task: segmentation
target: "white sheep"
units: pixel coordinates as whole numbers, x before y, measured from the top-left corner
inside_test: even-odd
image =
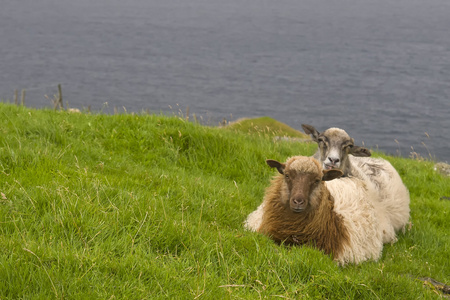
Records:
[[[369,199],[377,196],[376,192],[362,180],[354,177],[347,177],[337,180],[332,180],[344,174],[339,170],[322,170],[321,164],[315,158],[300,156],[296,156],[283,163],[272,160],[267,160],[268,165],[277,169],[280,174],[274,178],[271,184],[266,190],[262,212],[262,221],[257,231],[269,236],[276,242],[297,245],[307,244],[315,247],[332,256],[341,265],[348,263],[359,263],[370,259],[378,260],[381,255],[383,246],[382,237],[382,228],[379,223],[380,217]]]
[[[387,161],[383,159],[370,157],[370,151],[363,147],[353,146],[354,141],[344,130],[337,128],[330,128],[320,133],[311,125],[301,124],[306,134],[310,134],[313,140],[318,143],[319,147],[313,156],[321,162],[324,169],[329,169],[336,168],[341,170],[345,176],[353,176],[370,182],[379,193],[378,202],[373,204],[380,210],[384,210],[392,228],[386,228],[384,242],[396,241],[395,233],[400,230],[404,230],[409,221],[410,215],[410,210],[409,206],[410,200],[408,189],[407,189],[395,168]]]

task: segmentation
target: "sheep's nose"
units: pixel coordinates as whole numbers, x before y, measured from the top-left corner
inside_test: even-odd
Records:
[[[330,157],[328,158],[331,163],[335,164],[339,162],[340,161],[339,158],[332,158]]]
[[[304,199],[298,198],[297,199],[293,199],[293,203],[297,205],[300,205],[304,203]]]

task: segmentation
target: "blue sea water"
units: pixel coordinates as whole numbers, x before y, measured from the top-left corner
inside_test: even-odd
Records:
[[[96,0],[2,0],[0,12],[0,99],[12,100],[15,89],[26,89],[26,105],[34,107],[52,107],[51,98],[57,91],[57,84],[62,83],[64,99],[73,107],[81,108],[91,106],[93,110],[112,112],[114,107],[125,107],[128,112],[146,109],[154,112],[189,111],[203,118],[205,123],[217,124],[221,119],[235,120],[242,117],[270,116],[299,130],[304,122],[321,130],[331,127],[342,127],[359,143],[393,154],[408,156],[413,152],[442,161],[450,161],[449,141],[450,121],[450,2],[446,0],[340,0],[226,0]]]

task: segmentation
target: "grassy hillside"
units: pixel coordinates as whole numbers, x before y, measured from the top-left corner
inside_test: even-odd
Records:
[[[250,134],[254,134],[272,136],[278,136],[283,137],[283,136],[296,138],[307,139],[309,138],[309,136],[291,127],[272,118],[268,117],[261,117],[257,118],[253,118],[241,119],[231,123],[226,126],[229,130],[230,129]]]
[[[274,142],[269,134],[250,135],[230,130],[200,126],[175,117],[156,115],[108,115],[72,114],[0,104],[0,299],[48,299],[52,298],[85,299],[235,299],[281,298],[376,299],[439,299],[440,295],[432,286],[425,286],[417,277],[431,277],[441,282],[450,283],[450,200],[440,200],[440,196],[450,196],[450,179],[434,173],[432,163],[400,158],[387,157],[398,170],[411,192],[412,226],[395,244],[385,246],[381,261],[340,267],[319,251],[306,247],[286,247],[277,245],[264,236],[243,230],[242,221],[261,203],[264,191],[274,173],[264,162],[266,158],[283,160],[294,154],[311,155],[315,150],[315,144]]]

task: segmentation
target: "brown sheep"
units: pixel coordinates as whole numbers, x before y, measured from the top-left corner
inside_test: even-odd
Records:
[[[278,170],[279,175],[274,178],[271,185],[267,188],[264,201],[262,221],[257,231],[270,237],[275,241],[279,243],[303,245],[304,244],[313,246],[332,256],[342,265],[350,262],[357,263],[370,259],[376,260],[380,257],[382,249],[382,230],[378,224],[375,210],[368,198],[376,196],[375,192],[367,187],[362,180],[355,178],[334,179],[342,176],[342,172],[336,169],[330,170],[322,170],[321,164],[312,157],[294,156],[285,163],[281,163],[274,160],[266,160],[269,166]]]

